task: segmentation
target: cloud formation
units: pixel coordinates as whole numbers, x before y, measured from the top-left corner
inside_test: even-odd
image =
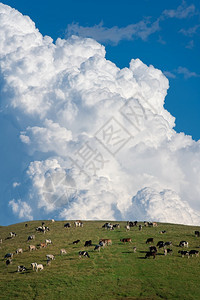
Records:
[[[12,210],[20,218],[36,218],[53,216],[57,218],[75,219],[142,219],[147,218],[159,221],[192,224],[200,224],[199,184],[200,176],[200,144],[182,133],[178,134],[174,131],[175,119],[163,106],[169,85],[168,81],[161,71],[151,66],[147,66],[138,59],[132,59],[129,68],[120,69],[112,62],[105,59],[105,48],[93,39],[72,36],[66,40],[59,39],[54,43],[50,37],[42,36],[31,20],[8,6],[0,4],[0,69],[2,81],[1,90],[3,97],[1,112],[12,115],[19,129],[19,137],[30,158],[25,175],[12,182],[11,189],[22,188],[20,198],[7,199]],[[146,38],[141,29],[141,37]]]

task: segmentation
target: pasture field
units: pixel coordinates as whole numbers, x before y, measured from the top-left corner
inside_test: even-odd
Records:
[[[145,300],[149,299],[200,299],[200,257],[180,257],[178,244],[182,239],[189,242],[188,250],[200,250],[200,237],[195,237],[194,230],[200,230],[200,227],[158,223],[157,227],[144,227],[140,232],[136,226],[126,233],[125,227],[126,222],[111,222],[112,224],[119,223],[121,228],[110,231],[101,227],[107,221],[83,221],[84,227],[75,228],[72,221],[68,221],[72,224],[72,228],[64,228],[65,221],[58,221],[54,223],[44,221],[51,231],[44,233],[36,232],[35,228],[41,225],[42,221],[30,221],[27,228],[24,222],[0,228],[0,239],[4,240],[0,246],[0,299],[36,299],[40,300],[75,299],[83,300],[90,299],[141,299]],[[154,238],[154,246],[159,241],[172,241],[173,254],[164,256],[163,249],[159,249],[155,259],[151,257],[147,259],[143,258],[150,247],[145,243],[147,238]],[[98,244],[100,238],[107,238],[112,239],[112,245],[106,247],[99,252],[94,251],[94,246],[84,247],[85,240],[92,240],[93,245]],[[29,253],[28,246],[43,243],[47,239],[51,239],[53,244]],[[14,254],[13,263],[7,266],[4,257],[6,253],[14,253],[17,248],[23,248],[23,254]],[[32,270],[31,265],[34,262],[43,264],[44,270],[36,272]],[[78,253],[81,249],[88,251],[90,258],[84,257],[80,259]],[[46,254],[54,254],[56,259],[47,265]],[[23,265],[28,269],[24,272],[17,272],[17,265]],[[131,237],[132,243],[122,243],[119,239]],[[35,240],[27,242],[28,235],[35,234]],[[60,255],[60,248],[65,248],[68,254]],[[12,238],[8,238],[11,231],[16,232],[17,236]],[[75,245],[71,242],[81,239],[79,244]],[[161,230],[166,230],[166,234],[160,234]],[[135,254],[133,250],[134,245],[137,249]]]

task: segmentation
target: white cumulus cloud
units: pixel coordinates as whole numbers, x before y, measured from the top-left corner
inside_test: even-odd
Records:
[[[128,68],[119,69],[115,64],[105,59],[105,48],[93,39],[72,36],[67,39],[58,39],[54,44],[50,37],[43,37],[30,19],[8,6],[0,4],[0,69],[2,80],[1,90],[3,97],[1,112],[12,116],[15,121],[23,148],[29,156],[28,165],[21,164],[25,174],[18,182],[21,189],[20,200],[16,198],[7,199],[12,210],[20,218],[45,217],[93,219],[142,219],[146,218],[160,221],[193,224],[200,224],[199,184],[200,176],[200,144],[184,133],[178,134],[174,131],[175,119],[164,107],[165,99],[169,85],[168,80],[160,70],[144,64],[138,59],[132,59]]]

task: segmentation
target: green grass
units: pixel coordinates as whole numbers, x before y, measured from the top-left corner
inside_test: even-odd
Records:
[[[92,221],[84,222],[84,228],[64,228],[65,221],[58,221],[54,223],[45,220],[45,225],[50,227],[50,231],[45,234],[36,232],[35,228],[41,225],[41,221],[31,221],[26,228],[25,223],[21,223],[5,227],[0,227],[0,238],[4,239],[0,247],[0,299],[58,299],[77,299],[81,300],[90,299],[181,299],[200,299],[200,257],[182,258],[178,253],[180,240],[188,240],[190,249],[197,249],[200,245],[200,238],[194,237],[194,230],[200,230],[200,227],[169,224],[158,224],[158,227],[144,227],[140,233],[137,227],[131,228],[131,232],[126,232],[124,226],[126,222],[119,222],[121,227],[113,231],[102,230],[103,221]],[[159,250],[156,259],[144,259],[148,246],[145,242],[148,237],[153,237],[156,244],[159,240],[172,241],[173,255],[163,256],[163,250]],[[100,238],[110,238],[113,242],[112,246],[106,247],[99,252],[94,252],[92,247],[86,248],[90,255],[90,259],[86,258],[79,259],[78,252],[84,249],[84,241],[91,239],[93,244],[97,244]],[[50,238],[54,244],[46,248],[31,252],[28,251],[28,244],[36,245]],[[4,256],[8,252],[14,252],[20,246],[25,252],[14,256],[12,265],[6,266]],[[36,273],[29,267],[32,262],[42,263],[44,267],[43,271]],[[46,266],[46,254],[53,254],[56,258],[50,266]],[[17,272],[17,265],[24,265],[28,268],[27,272],[21,273]],[[119,239],[132,237],[132,244],[122,244]],[[10,239],[6,239],[11,231],[17,232],[17,237]],[[35,233],[35,241],[27,242],[27,236]],[[60,256],[60,248],[64,248],[68,251],[66,255]],[[72,242],[78,239],[82,240],[79,244],[73,246]],[[167,230],[166,234],[160,234],[160,230]],[[133,246],[137,246],[137,253],[133,252]]]

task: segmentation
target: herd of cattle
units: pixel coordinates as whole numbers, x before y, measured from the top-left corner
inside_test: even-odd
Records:
[[[172,246],[173,246],[171,241],[158,241],[155,247],[154,238],[146,238],[146,244],[149,248],[144,257],[144,258],[148,258],[153,257],[154,260],[158,254],[158,251],[161,250],[163,255],[172,254],[173,252]],[[93,251],[99,251],[104,247],[112,245],[112,239],[100,239],[98,244],[93,244],[91,240],[86,240],[83,247],[89,247],[94,246]],[[129,220],[125,226],[125,230],[128,231],[133,227],[138,227],[139,231],[141,231],[143,227],[156,227],[158,226],[156,222],[147,222],[145,221],[143,225],[138,225],[138,221],[130,222]],[[49,245],[53,244],[51,239],[45,239],[45,242],[35,245],[30,244],[27,249],[31,252],[41,248],[45,248]],[[6,253],[4,257],[5,262],[7,266],[11,264],[13,259],[14,255],[18,255],[23,253],[23,249],[18,247],[14,253]],[[178,253],[183,257],[193,257],[194,254],[197,258],[199,255],[199,251],[193,249],[191,250],[179,250]],[[109,222],[107,222],[101,227],[107,230],[114,230],[120,228],[120,224],[112,224]],[[43,270],[44,266],[40,263],[32,262],[30,265],[33,271]],[[45,232],[50,231],[49,227],[45,226],[45,222],[42,222],[42,226],[35,228],[36,232],[41,232],[45,234]],[[51,261],[55,260],[55,256],[52,254],[46,254],[46,265],[50,265]],[[84,257],[90,258],[88,251],[82,250],[78,252],[79,258]],[[187,241],[183,240],[179,243],[178,247],[182,248],[188,248],[189,244]],[[27,267],[23,265],[18,265],[17,272],[23,272],[27,271]],[[132,243],[132,238],[123,238],[119,241],[125,244],[126,243]],[[83,227],[83,221],[74,221],[74,227]],[[35,239],[35,234],[27,236],[27,242],[34,241]],[[14,232],[10,232],[9,238],[17,238],[17,234]],[[66,249],[62,248],[60,251],[60,255],[68,254],[67,253]],[[64,228],[71,228],[72,224],[68,222],[64,224]],[[200,237],[200,231],[195,231],[194,233],[196,237]],[[72,242],[73,245],[77,244],[81,241],[79,239]],[[133,246],[133,252],[135,253],[137,250],[136,246]],[[167,232],[165,230],[159,232],[160,234],[164,234]],[[0,239],[0,243],[3,244],[3,239]],[[54,223],[55,222],[52,218],[51,222]],[[28,224],[25,224],[25,227],[28,227]]]

